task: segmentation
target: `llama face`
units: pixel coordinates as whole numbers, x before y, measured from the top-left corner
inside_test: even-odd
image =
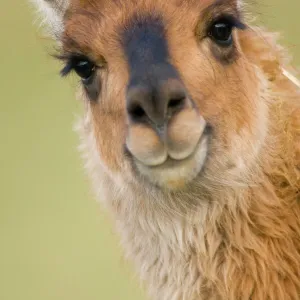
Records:
[[[199,184],[204,180],[217,181],[246,178],[251,171],[252,164],[256,161],[267,130],[267,106],[263,98],[264,82],[259,71],[248,59],[243,49],[243,41],[250,37],[249,31],[242,21],[238,3],[233,0],[216,1],[210,0],[169,1],[153,0],[97,1],[73,0],[64,14],[63,23],[60,39],[62,46],[62,58],[67,64],[61,73],[66,74],[73,70],[81,77],[83,92],[87,105],[99,156],[106,170],[112,174],[120,174],[127,179],[140,179],[159,188],[174,189],[181,189],[190,184]]]

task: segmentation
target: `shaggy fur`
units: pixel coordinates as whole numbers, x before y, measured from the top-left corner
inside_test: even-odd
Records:
[[[57,39],[58,39],[61,34],[63,30],[63,17],[67,8],[69,4],[69,1],[65,0],[46,0],[42,1],[36,0],[29,0],[34,4],[35,4],[37,8],[37,12],[41,17],[40,27],[41,26],[45,26],[49,28],[48,33],[53,37]]]
[[[166,300],[300,300],[300,99],[299,88],[283,74],[282,69],[288,65],[287,54],[278,46],[274,35],[256,27],[252,27],[239,35],[239,50],[243,56],[235,66],[230,67],[244,77],[245,85],[241,86],[246,100],[232,87],[224,100],[229,109],[222,108],[216,117],[211,117],[211,109],[203,105],[201,111],[215,125],[216,131],[211,147],[211,156],[208,160],[204,174],[183,188],[175,189],[158,188],[146,179],[135,174],[126,160],[121,154],[121,142],[126,134],[122,113],[124,106],[114,103],[116,110],[107,101],[109,95],[122,95],[122,86],[126,84],[128,74],[122,68],[122,54],[114,57],[118,64],[118,74],[107,80],[107,89],[102,95],[102,107],[85,99],[86,114],[77,127],[82,139],[81,148],[96,194],[115,217],[127,258],[134,262],[142,281],[146,283],[151,299]],[[80,36],[81,45],[93,49],[86,30],[88,21],[78,20],[65,26],[69,37]],[[194,98],[198,99],[192,82],[201,76],[188,67],[188,59],[174,60]],[[116,36],[116,31],[112,29],[116,20],[110,19],[105,28],[110,34],[106,38]],[[94,0],[86,4],[93,6],[93,17],[97,7]],[[234,96],[241,102],[232,104],[228,99]],[[100,5],[104,15],[111,8]],[[192,55],[193,43],[187,44],[187,48]],[[215,105],[222,97],[215,92]],[[230,78],[230,70],[226,77],[220,77],[227,82]],[[122,9],[114,10],[123,17]],[[111,49],[117,49],[116,45],[110,44]],[[217,69],[219,65],[213,63],[212,67]],[[149,0],[147,8],[152,7]]]

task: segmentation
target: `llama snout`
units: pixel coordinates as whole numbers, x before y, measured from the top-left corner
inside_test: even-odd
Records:
[[[126,146],[132,157],[137,170],[151,181],[161,186],[169,188],[176,188],[181,187],[194,178],[202,169],[207,153],[207,124],[192,101],[188,96],[183,85],[179,79],[170,78],[157,81],[156,85],[138,82],[130,86],[128,90],[127,97],[128,129],[127,133]]]

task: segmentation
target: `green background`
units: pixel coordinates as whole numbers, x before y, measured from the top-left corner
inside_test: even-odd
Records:
[[[72,128],[76,114],[80,114],[81,106],[79,101],[75,100],[74,93],[77,82],[74,78],[70,80],[61,80],[58,75],[60,65],[49,56],[52,49],[49,43],[37,32],[32,11],[26,1],[14,1],[0,0],[0,82],[1,94],[0,123],[0,296],[0,300],[125,300],[146,299],[131,269],[122,259],[118,238],[114,234],[112,221],[95,200],[90,190],[89,183],[83,172],[82,162],[76,148],[78,140]],[[300,0],[265,0],[253,8],[260,20],[271,29],[280,30],[284,35],[283,42],[295,57],[295,65],[300,64],[300,56],[299,20]]]

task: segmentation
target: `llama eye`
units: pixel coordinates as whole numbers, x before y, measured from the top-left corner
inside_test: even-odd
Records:
[[[70,56],[65,56],[61,55],[63,56],[57,56],[59,59],[68,61],[67,62],[67,63],[60,73],[63,77],[67,76],[73,69],[82,80],[83,84],[89,84],[91,79],[93,78],[96,70],[96,65],[93,63],[87,58],[83,56],[76,56],[78,55]]]
[[[88,60],[78,60],[74,62],[73,63],[73,68],[78,75],[79,76],[81,77],[83,81],[86,81],[92,77],[95,71],[95,65],[91,62]]]
[[[219,22],[215,22],[211,27],[209,31],[209,35],[214,41],[220,45],[225,46],[230,46],[232,43],[232,33],[233,25],[230,23],[226,21],[217,21]]]

